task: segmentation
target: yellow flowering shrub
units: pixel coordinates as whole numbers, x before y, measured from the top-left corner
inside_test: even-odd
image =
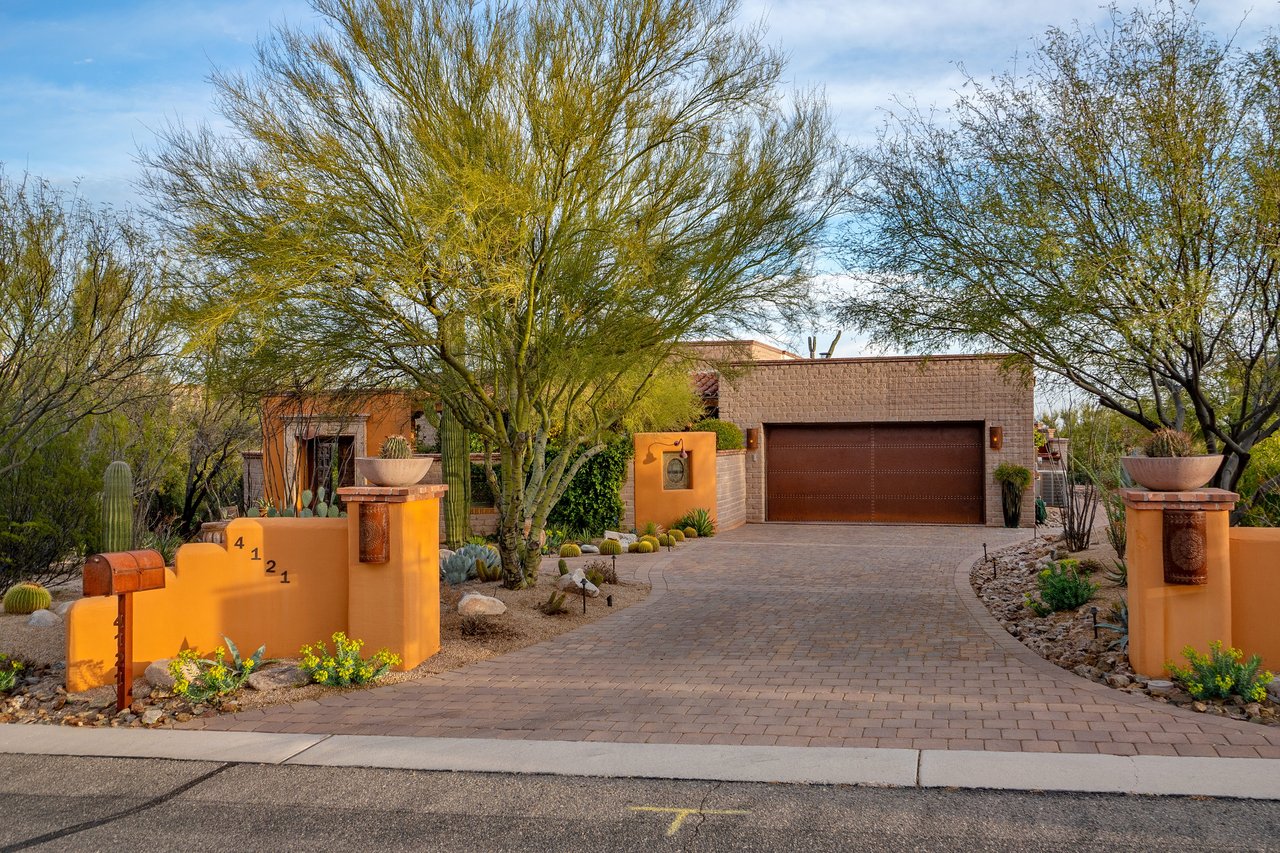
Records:
[[[224,637],[227,646],[219,646],[210,658],[201,657],[195,649],[183,649],[169,662],[169,670],[175,681],[174,692],[194,702],[202,702],[232,693],[241,688],[253,671],[260,667],[266,646],[260,646],[250,658],[242,659],[239,650],[229,638]]]
[[[335,649],[331,655],[324,641],[302,647],[300,652],[302,669],[309,674],[314,683],[341,686],[346,686],[363,684],[380,678],[401,661],[399,656],[382,648],[367,659],[362,659],[360,652],[364,644],[361,640],[347,638],[344,632],[336,632],[330,637]]]
[[[1237,695],[1248,701],[1259,702],[1266,698],[1266,687],[1273,679],[1272,673],[1261,669],[1261,657],[1255,654],[1245,663],[1242,650],[1234,648],[1224,649],[1221,641],[1210,642],[1208,655],[1200,654],[1191,646],[1184,647],[1183,654],[1190,666],[1182,669],[1169,661],[1166,665],[1174,680],[1182,684],[1195,699],[1211,698],[1224,699]]]

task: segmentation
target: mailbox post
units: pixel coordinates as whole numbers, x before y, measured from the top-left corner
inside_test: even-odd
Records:
[[[86,597],[115,595],[118,600],[118,614],[114,623],[117,628],[116,683],[117,687],[117,712],[122,711],[132,705],[132,593],[164,588],[166,577],[164,559],[159,552],[152,550],[136,550],[93,555],[86,560],[83,576],[83,593]]]

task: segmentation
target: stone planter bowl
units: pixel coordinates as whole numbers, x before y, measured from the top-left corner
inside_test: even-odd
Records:
[[[1222,455],[1203,455],[1186,457],[1161,457],[1127,456],[1121,458],[1122,465],[1130,477],[1139,485],[1154,491],[1188,491],[1203,487],[1217,472],[1223,459]]]
[[[356,457],[355,464],[357,475],[366,479],[374,486],[397,487],[416,485],[427,475],[434,458],[426,456],[414,456],[401,459],[389,459],[378,457]]]

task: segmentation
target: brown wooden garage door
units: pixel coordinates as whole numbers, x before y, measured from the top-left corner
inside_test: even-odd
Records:
[[[874,424],[780,425],[766,427],[767,518],[771,521],[888,522],[979,524],[984,522],[984,446],[982,423],[882,423]]]

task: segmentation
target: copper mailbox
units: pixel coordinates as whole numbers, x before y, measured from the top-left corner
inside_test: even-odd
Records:
[[[87,597],[125,594],[164,588],[166,583],[166,576],[164,560],[161,554],[154,550],[137,550],[92,555],[86,560],[83,576],[83,594]]]

